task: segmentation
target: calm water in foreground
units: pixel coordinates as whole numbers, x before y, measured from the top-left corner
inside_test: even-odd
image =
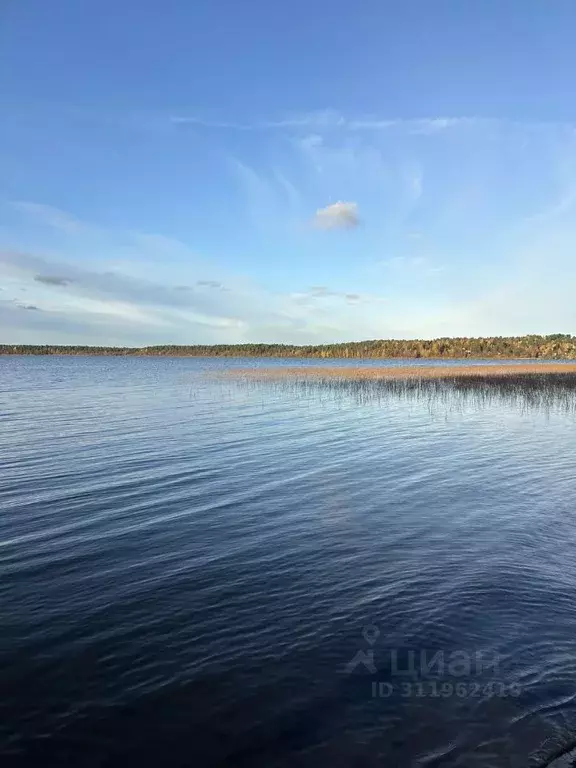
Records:
[[[258,361],[131,358],[13,358],[0,358],[0,609],[0,764],[34,766],[448,766],[525,768],[576,737],[576,419],[566,406],[544,408],[520,398],[376,397],[313,387],[250,385],[205,375],[227,367],[264,364]]]

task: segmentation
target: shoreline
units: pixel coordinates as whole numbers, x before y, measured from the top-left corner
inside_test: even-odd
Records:
[[[482,336],[476,337],[460,336],[417,339],[376,339],[303,344],[276,342],[241,341],[234,343],[150,344],[139,346],[99,344],[58,344],[0,343],[0,355],[63,355],[193,357],[243,358],[290,358],[297,362],[305,359],[332,360],[346,359],[351,361],[368,359],[381,360],[453,360],[462,361],[483,359],[504,361],[521,359],[528,360],[576,360],[576,336],[564,333],[545,334],[531,334],[520,336]]]

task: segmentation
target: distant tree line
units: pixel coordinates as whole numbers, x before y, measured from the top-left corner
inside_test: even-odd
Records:
[[[329,358],[521,358],[576,359],[576,337],[568,334],[553,334],[548,336],[532,335],[520,337],[452,338],[442,338],[431,340],[374,340],[318,345],[250,344],[224,345],[164,345],[137,348],[94,346],[22,345],[0,344],[0,354],[25,355],[80,355],[139,356],[244,357]]]

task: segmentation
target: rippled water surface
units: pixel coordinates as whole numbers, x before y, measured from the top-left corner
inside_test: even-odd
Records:
[[[0,359],[0,607],[0,764],[35,766],[458,766],[530,766],[576,738],[576,432],[570,392],[551,404],[523,396],[399,393],[375,396],[350,389],[248,384],[215,372],[264,362],[201,359],[12,357]]]

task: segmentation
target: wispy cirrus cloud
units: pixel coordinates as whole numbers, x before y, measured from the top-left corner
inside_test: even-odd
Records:
[[[404,129],[410,133],[428,135],[455,128],[497,122],[496,119],[465,116],[438,116],[415,118],[383,117],[368,116],[362,117],[349,117],[332,108],[288,115],[275,119],[265,119],[246,122],[214,118],[198,115],[170,115],[167,120],[174,126],[196,126],[204,128],[256,132],[292,129],[306,129],[333,130],[338,129],[356,132],[369,131],[383,131],[389,129]]]
[[[320,127],[326,128],[343,127],[347,125],[346,119],[335,110],[327,109],[304,113],[289,115],[275,119],[266,119],[243,122],[231,120],[222,120],[196,115],[173,115],[168,118],[173,125],[194,125],[206,128],[235,130],[240,131],[260,131]]]
[[[567,214],[573,214],[576,209],[576,185],[570,187],[563,191],[560,197],[554,202],[546,206],[540,211],[526,218],[526,223],[531,224],[537,224],[550,223],[561,218]]]
[[[424,188],[424,184],[423,171],[419,168],[414,168],[408,177],[408,183],[409,191],[413,198],[414,202],[418,201],[422,196]]]
[[[246,121],[240,121],[196,114],[174,114],[163,117],[166,123],[175,127],[196,126],[200,128],[226,130],[244,132],[317,131],[345,131],[353,133],[368,133],[399,132],[415,136],[432,136],[451,131],[466,129],[480,129],[489,130],[499,126],[511,129],[534,130],[555,130],[562,129],[573,130],[576,126],[576,122],[569,120],[525,120],[506,117],[475,115],[425,115],[417,117],[405,117],[394,115],[354,115],[346,114],[334,109],[327,108],[305,112],[296,112],[273,118],[265,118]],[[156,117],[156,121],[163,118]]]
[[[48,205],[24,201],[15,201],[10,204],[14,209],[35,219],[57,231],[67,234],[76,234],[83,231],[87,228],[85,224],[64,211],[56,207]]]
[[[285,176],[279,174],[278,170],[266,167],[257,167],[235,157],[226,157],[227,165],[231,171],[240,195],[240,210],[236,213],[229,213],[236,219],[247,219],[250,225],[261,235],[287,228],[296,210],[292,204],[299,198],[296,188]]]

